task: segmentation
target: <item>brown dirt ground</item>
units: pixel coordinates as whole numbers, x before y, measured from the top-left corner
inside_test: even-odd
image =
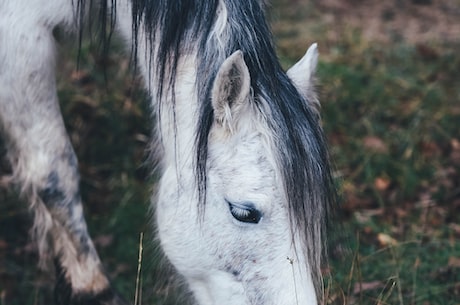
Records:
[[[375,43],[389,46],[393,43],[402,43],[416,45],[417,47],[434,46],[441,48],[446,45],[457,47],[460,43],[460,0],[389,0],[385,1],[375,0],[272,0],[270,12],[273,29],[280,54],[289,57],[299,57],[303,55],[308,45],[315,41],[319,42],[323,61],[328,59],[329,51],[344,40],[342,36],[357,33],[361,47],[365,48]]]
[[[315,4],[326,23],[331,29],[336,28],[351,27],[360,29],[365,39],[390,42],[396,39],[405,41],[409,43],[446,42],[460,42],[460,0],[394,0],[390,1],[370,0],[316,0]]]

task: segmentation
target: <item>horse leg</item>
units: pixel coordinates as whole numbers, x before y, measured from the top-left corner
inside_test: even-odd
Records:
[[[125,304],[112,289],[88,233],[84,218],[79,189],[79,177],[76,157],[65,130],[59,107],[56,91],[55,76],[54,40],[48,27],[34,25],[29,28],[23,27],[21,33],[17,28],[13,33],[0,26],[0,92],[0,122],[6,138],[9,150],[8,155],[13,168],[13,181],[30,200],[30,206],[35,216],[33,231],[38,243],[42,263],[47,253],[51,254],[56,267],[57,279],[55,294],[56,303],[65,305],[72,304],[108,304],[113,305]],[[1,41],[8,43],[1,46]]]

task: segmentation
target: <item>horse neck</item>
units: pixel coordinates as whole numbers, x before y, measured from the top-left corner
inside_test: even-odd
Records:
[[[154,98],[152,102],[154,108],[157,112],[157,122],[158,126],[157,131],[163,150],[163,166],[174,167],[178,170],[186,168],[188,170],[193,167],[194,159],[194,155],[196,122],[199,114],[199,102],[196,90],[196,70],[195,56],[189,55],[180,57],[178,64],[176,76],[173,87],[169,89],[163,89],[163,93],[158,98]],[[153,77],[150,85],[154,92],[158,92],[158,82]]]
[[[161,151],[162,168],[173,166],[179,169],[193,166],[193,154],[196,119],[198,115],[198,104],[195,81],[197,72],[195,52],[190,51],[188,55],[182,55],[178,60],[173,88],[169,87],[167,75],[159,76],[156,68],[161,59],[157,59],[158,48],[161,42],[150,40],[142,23],[138,32],[136,61],[138,70],[145,80],[147,89],[152,96],[151,103],[152,109],[156,115],[157,123],[157,136],[159,140],[158,147],[153,147],[154,150]],[[128,42],[133,42],[132,31],[132,4],[130,0],[117,0],[117,29]],[[164,88],[160,90],[160,83],[164,83]]]

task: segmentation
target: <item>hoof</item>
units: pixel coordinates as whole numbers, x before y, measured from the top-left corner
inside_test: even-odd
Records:
[[[55,305],[131,305],[126,301],[109,285],[104,289],[95,293],[91,291],[86,292],[84,291],[73,291],[72,286],[66,279],[63,270],[56,259],[55,263],[57,274],[57,280],[54,293],[55,301]]]
[[[55,290],[55,299],[56,305],[130,305],[115,292],[111,289],[107,289],[97,294],[89,294],[85,293],[69,294],[62,293],[62,290]]]

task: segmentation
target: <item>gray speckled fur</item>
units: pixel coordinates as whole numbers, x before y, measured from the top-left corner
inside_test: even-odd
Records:
[[[18,187],[23,195],[27,197],[35,219],[32,231],[38,245],[42,267],[53,258],[62,272],[62,279],[72,288],[68,298],[56,298],[69,305],[80,294],[94,296],[110,288],[94,246],[88,233],[79,192],[79,177],[76,157],[67,135],[60,111],[56,92],[54,39],[51,30],[59,23],[72,23],[74,14],[73,1],[38,1],[27,3],[20,1],[1,1],[0,6],[0,127],[8,148],[8,157],[13,169],[13,173],[10,182]]]

